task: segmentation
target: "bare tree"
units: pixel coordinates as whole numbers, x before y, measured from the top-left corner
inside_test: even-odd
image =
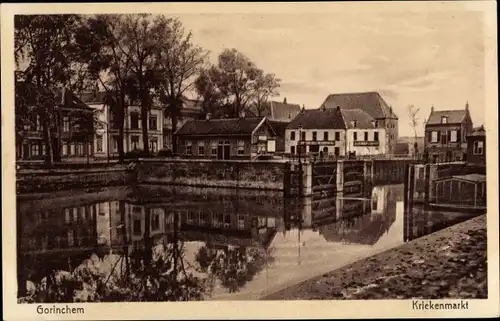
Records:
[[[417,157],[418,153],[418,138],[417,129],[420,123],[420,119],[418,115],[420,110],[420,108],[416,108],[414,105],[410,105],[407,107],[407,111],[410,119],[409,125],[413,128],[414,136],[414,156]]]
[[[164,107],[165,113],[172,121],[172,133],[175,133],[178,121],[181,117],[181,110],[183,106],[183,101],[187,93],[194,90],[196,77],[199,73],[207,57],[207,52],[192,42],[192,33],[186,31],[181,22],[177,19],[160,16],[155,20],[156,24],[157,32],[160,36],[158,48],[156,55],[158,87],[159,97],[160,101]],[[176,140],[172,139],[172,151],[176,152]]]

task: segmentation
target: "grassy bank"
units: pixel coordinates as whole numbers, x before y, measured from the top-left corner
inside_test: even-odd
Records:
[[[379,254],[270,295],[262,299],[267,300],[309,300],[382,299],[403,299],[420,298],[425,299],[452,298],[487,298],[487,279],[486,214],[412,241],[394,249]]]

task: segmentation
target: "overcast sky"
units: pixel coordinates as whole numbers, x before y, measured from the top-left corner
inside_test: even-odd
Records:
[[[395,110],[400,119],[400,136],[413,135],[406,111],[407,105],[412,104],[420,108],[421,118],[428,118],[432,104],[437,109],[463,109],[469,100],[474,125],[484,124],[484,47],[482,14],[470,11],[377,13],[372,11],[358,11],[339,14],[326,13],[304,14],[287,13],[283,14],[252,14],[238,15],[230,14],[178,15],[186,28],[192,30],[195,42],[209,50],[213,61],[224,48],[235,48],[244,53],[260,67],[282,79],[280,100],[286,97],[289,102],[303,104],[308,108],[317,108],[330,93],[370,91],[378,91]]]

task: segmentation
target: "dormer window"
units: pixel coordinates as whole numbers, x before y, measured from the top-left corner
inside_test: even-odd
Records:
[[[355,129],[357,125],[357,122],[356,121],[352,121],[352,125]]]
[[[448,117],[444,116],[442,116],[441,119],[441,123],[443,124],[447,124],[448,122]]]

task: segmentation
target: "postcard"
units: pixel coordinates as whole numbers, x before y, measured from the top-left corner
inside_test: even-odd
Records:
[[[496,3],[492,1],[386,2],[258,3],[174,3],[2,4],[2,133],[3,284],[5,320],[204,319],[431,317],[490,317],[499,315],[498,168]]]

